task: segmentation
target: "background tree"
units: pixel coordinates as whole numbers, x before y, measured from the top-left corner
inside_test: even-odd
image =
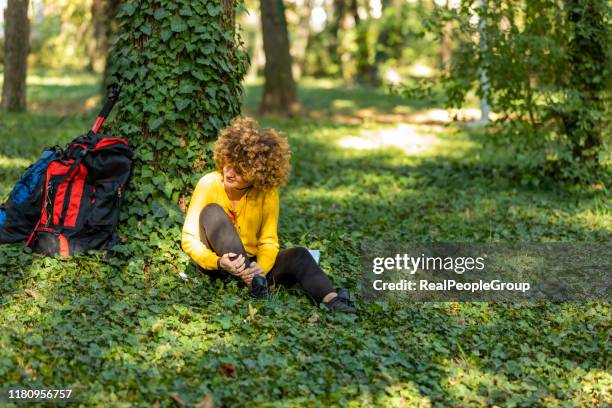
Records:
[[[32,9],[31,38],[29,62],[31,68],[51,68],[55,70],[65,69],[73,72],[78,71],[92,70],[92,50],[93,38],[92,9],[91,0],[47,0],[43,2],[36,1],[31,3]]]
[[[4,57],[4,78],[1,105],[4,110],[13,112],[26,110],[26,87],[27,65],[27,58],[29,50],[29,43],[30,25],[28,17],[29,0],[9,0],[6,11]]]
[[[332,57],[332,61],[337,65],[340,73],[342,73],[342,57],[343,50],[341,46],[341,31],[343,27],[345,17],[347,10],[346,0],[332,0],[333,7],[333,11],[330,18],[328,20],[328,29],[331,35],[330,40],[329,52]]]
[[[291,54],[293,61],[293,75],[295,80],[299,80],[302,75],[304,62],[310,36],[310,22],[312,11],[313,0],[301,0],[296,3],[297,8],[298,20],[297,27],[296,25],[294,39],[291,44]]]
[[[90,69],[95,72],[100,73],[104,71],[109,44],[108,22],[107,11],[109,0],[92,0],[91,5],[92,24],[93,34],[89,52],[90,54]]]
[[[362,19],[359,13],[359,2],[356,0],[350,0],[349,7],[353,20],[354,24],[356,48],[354,57],[355,61],[355,82],[363,85],[370,86],[375,84],[374,76],[375,72],[371,61],[371,56],[373,47],[370,43],[370,4],[367,0],[363,5],[368,18]]]
[[[116,35],[118,23],[116,17],[122,0],[104,0],[104,8],[100,10],[103,20],[99,28],[100,39],[98,41],[102,43],[102,47],[105,53],[102,86],[102,93],[104,94],[108,86],[112,80],[113,69],[112,65],[112,61],[108,58],[108,54],[112,39]]]
[[[450,65],[452,54],[452,22],[449,20],[444,23],[442,28],[441,39],[441,66],[446,69]],[[445,7],[446,9],[450,8],[451,4],[450,0],[446,0]]]
[[[301,109],[297,96],[296,86],[292,74],[292,59],[290,53],[289,41],[283,0],[261,0],[261,11],[263,35],[263,44],[266,57],[264,90],[259,113],[266,114],[276,114],[290,116],[297,114]]]

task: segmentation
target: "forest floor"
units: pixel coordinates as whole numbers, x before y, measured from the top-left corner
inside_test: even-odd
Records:
[[[261,125],[275,127],[289,138],[293,153],[291,179],[281,191],[280,246],[304,246],[322,251],[321,265],[338,286],[349,286],[357,296],[359,316],[331,316],[311,305],[298,289],[278,289],[270,301],[251,300],[239,284],[212,284],[185,261],[176,264],[168,254],[180,252],[176,235],[171,241],[152,236],[155,255],[105,261],[98,252],[66,259],[45,258],[25,252],[20,244],[0,246],[0,385],[15,388],[73,388],[75,400],[86,406],[186,406],[213,401],[220,406],[604,406],[612,403],[610,364],[610,304],[605,302],[559,303],[388,303],[363,301],[359,296],[361,244],[365,238],[395,242],[609,241],[612,219],[604,191],[592,188],[526,187],[504,172],[497,154],[492,161],[481,155],[482,131],[453,122],[437,101],[411,103],[382,90],[348,89],[332,81],[304,80],[298,89],[307,113],[300,119],[259,118]],[[5,199],[16,180],[46,145],[63,145],[88,129],[99,105],[96,78],[80,75],[67,80],[61,77],[32,76],[28,92],[33,111],[26,114],[0,114],[0,199]],[[244,113],[255,113],[262,86],[247,86]],[[459,117],[472,118],[474,111],[459,112]],[[187,273],[188,281],[180,279],[177,272]]]

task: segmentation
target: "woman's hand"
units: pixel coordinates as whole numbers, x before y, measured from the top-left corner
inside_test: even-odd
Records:
[[[264,273],[263,269],[260,265],[253,261],[252,263],[251,261],[249,268],[248,268],[252,273],[254,275],[262,275],[263,277]]]
[[[236,257],[236,253],[227,253],[220,257],[219,262],[219,266],[224,270],[234,275],[240,276],[246,269],[245,266],[245,257],[241,254]],[[235,260],[230,259],[235,257]]]
[[[249,268],[247,268],[239,275],[240,277],[247,285],[250,289],[253,278],[257,275],[262,275],[263,277],[263,270],[260,265],[259,266],[256,262],[252,261],[250,264]]]

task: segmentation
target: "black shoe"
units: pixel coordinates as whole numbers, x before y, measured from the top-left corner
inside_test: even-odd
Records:
[[[260,275],[256,275],[253,279],[251,284],[251,288],[249,293],[252,297],[259,298],[268,298],[270,294],[269,293],[267,281],[265,277]]]
[[[338,297],[345,300],[346,304],[347,304],[352,307],[355,307],[354,303],[350,300],[350,293],[348,289],[346,288],[336,288],[335,290],[338,295]]]
[[[348,289],[344,288],[340,288],[335,291],[338,295],[330,301],[326,303],[324,303],[325,305],[331,313],[341,312],[348,313],[355,313],[357,312],[353,302],[350,299],[350,295]]]

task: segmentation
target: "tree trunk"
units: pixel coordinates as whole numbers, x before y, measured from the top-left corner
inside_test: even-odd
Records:
[[[441,61],[443,69],[448,69],[451,61],[452,55],[452,24],[450,21],[446,21],[442,28],[441,51]],[[450,6],[450,1],[448,0],[446,2],[446,8],[448,9]]]
[[[329,21],[331,22],[330,26],[331,36],[329,53],[332,61],[338,66],[340,73],[342,73],[342,55],[343,51],[341,45],[340,37],[341,29],[346,12],[346,0],[333,0],[333,14]]]
[[[380,28],[375,47],[374,63],[372,69],[372,79],[373,85],[380,86],[383,82],[381,75],[381,65],[388,59],[387,46],[390,34],[389,30],[385,28]],[[390,0],[381,0],[381,19],[383,22],[385,18],[385,11],[390,5]]]
[[[295,79],[297,80],[301,77],[307,48],[310,35],[310,21],[312,9],[312,4],[313,0],[304,0],[304,4],[300,8],[299,18],[299,23],[296,29],[295,40],[292,45],[293,67],[293,74]]]
[[[4,79],[1,105],[4,110],[12,112],[26,111],[26,97],[27,58],[29,51],[29,41],[30,25],[27,13],[28,11],[29,0],[9,0],[7,6],[5,15],[6,21],[5,25],[4,70]]]
[[[107,0],[93,0],[91,6],[93,36],[89,49],[89,54],[90,60],[89,69],[96,73],[103,73],[105,66],[105,62],[108,49],[107,15],[106,11],[107,5]]]
[[[370,86],[375,85],[374,74],[375,76],[375,70],[373,66],[370,62],[370,51],[368,41],[368,24],[362,21],[358,11],[358,0],[351,0],[350,5],[351,12],[355,23],[357,50],[355,58],[356,60],[356,82],[362,85]],[[369,10],[369,4],[365,7]]]
[[[491,109],[489,103],[489,90],[490,86],[486,67],[487,41],[485,33],[486,29],[486,19],[488,4],[488,0],[480,0],[481,16],[479,22],[479,31],[480,61],[478,69],[480,80],[481,94],[480,101],[481,117],[480,122],[484,123],[488,123]]]
[[[287,116],[292,116],[302,110],[297,98],[296,85],[292,76],[292,61],[289,49],[289,42],[283,0],[261,0],[261,10],[264,50],[266,58],[264,91],[260,107],[260,114],[277,114]]]
[[[104,13],[104,29],[103,27],[106,42],[104,50],[105,55],[104,60],[102,88],[102,94],[106,95],[108,85],[112,82],[112,77],[114,69],[113,61],[109,58],[108,53],[112,39],[116,35],[118,23],[116,17],[120,6],[121,0],[103,0],[105,4]]]
[[[253,16],[251,21],[250,17],[243,25],[244,32],[253,33],[248,40],[244,40],[249,43],[248,50],[250,57],[250,63],[246,79],[246,82],[252,82],[262,73],[265,66],[265,56],[263,50],[263,37],[261,25],[260,9],[249,10],[249,16]]]

